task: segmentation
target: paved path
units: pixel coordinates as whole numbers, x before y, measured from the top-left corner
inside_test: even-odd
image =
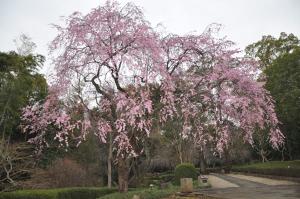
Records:
[[[210,189],[201,190],[200,192],[211,196],[228,199],[300,199],[300,184],[290,183],[286,180],[284,183],[280,183],[276,180],[261,178],[257,180],[256,178],[251,178],[251,180],[246,180],[247,178],[243,176],[225,175],[218,174],[214,174],[212,179],[217,182],[217,179],[221,179],[220,182],[225,181],[231,184],[237,185],[239,187],[217,188],[212,183],[212,188]],[[267,185],[271,183],[278,185]]]
[[[235,187],[239,187],[238,185],[230,182],[226,180],[224,180],[218,177],[213,175],[209,175],[208,177],[208,181],[212,186],[212,188],[226,188]]]

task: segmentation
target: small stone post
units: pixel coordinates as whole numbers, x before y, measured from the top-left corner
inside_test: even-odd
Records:
[[[180,180],[181,188],[181,192],[184,193],[189,193],[193,192],[193,179],[191,178],[181,178]]]
[[[199,184],[206,183],[207,183],[208,179],[208,177],[204,176],[200,176],[202,175],[198,176],[198,182]]]

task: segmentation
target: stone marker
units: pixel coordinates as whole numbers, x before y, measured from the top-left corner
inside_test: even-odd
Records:
[[[208,179],[208,177],[200,175],[199,177],[198,175],[198,182],[199,184],[203,183],[207,183]]]
[[[181,178],[180,180],[181,188],[181,192],[184,193],[188,193],[193,192],[193,182],[192,178]]]
[[[137,195],[134,195],[132,199],[139,199],[141,198]]]

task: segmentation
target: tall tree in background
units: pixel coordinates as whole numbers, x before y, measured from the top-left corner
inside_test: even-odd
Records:
[[[269,35],[267,36],[263,36],[262,39],[246,47],[245,51],[248,56],[258,59],[261,64],[262,73],[261,76],[267,90],[269,90],[275,101],[276,108],[276,112],[281,123],[280,127],[286,137],[286,146],[281,150],[287,149],[289,159],[299,158],[300,153],[299,146],[299,114],[297,114],[299,109],[299,96],[297,93],[299,89],[299,83],[298,79],[299,75],[299,65],[297,65],[297,54],[299,53],[300,43],[299,39],[295,35],[282,32],[278,38]],[[260,141],[265,147],[260,150],[268,153],[266,143],[260,140]],[[283,155],[281,159],[285,159]]]
[[[5,53],[0,51],[0,131],[1,135],[0,146],[0,190],[8,188],[17,185],[16,180],[28,175],[30,169],[32,169],[34,162],[31,157],[32,147],[21,142],[25,141],[24,136],[21,132],[20,125],[21,120],[20,118],[22,113],[21,109],[28,104],[34,104],[34,102],[41,100],[47,96],[47,84],[45,78],[37,72],[38,68],[43,64],[44,57],[40,55],[31,55],[33,54],[21,55],[14,52]]]
[[[267,78],[266,87],[271,93],[276,103],[276,108],[277,114],[281,122],[280,126],[285,134],[286,138],[286,146],[288,151],[288,155],[289,159],[300,159],[300,47],[291,53],[283,55],[275,60],[265,71]]]
[[[274,60],[284,54],[291,53],[295,48],[299,48],[300,44],[300,42],[298,38],[293,34],[288,34],[284,32],[282,32],[279,37],[278,39],[270,35],[264,36],[263,35],[262,39],[254,43],[247,46],[245,50],[246,54],[249,56],[257,58],[261,63],[261,68],[264,69],[271,65]]]
[[[8,53],[0,53],[0,129],[3,140],[4,139],[11,137],[17,138],[19,130],[18,131],[18,126],[20,122],[21,108],[34,101],[38,101],[44,98],[47,94],[47,86],[45,78],[41,74],[37,73],[38,66],[41,66],[44,60],[44,57],[40,55],[29,55],[23,56],[18,54],[14,52]]]

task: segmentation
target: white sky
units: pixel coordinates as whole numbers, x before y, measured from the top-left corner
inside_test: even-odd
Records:
[[[130,0],[143,8],[147,20],[151,22],[153,26],[162,23],[168,32],[179,34],[189,33],[195,31],[200,33],[204,30],[206,26],[212,23],[220,23],[224,26],[221,32],[221,36],[227,35],[230,40],[236,42],[237,46],[243,49],[245,46],[258,40],[264,35],[269,34],[278,37],[280,32],[293,33],[300,38],[300,0],[201,0]],[[0,0],[0,51],[16,50],[13,40],[22,33],[29,35],[38,46],[36,52],[47,56],[47,44],[54,38],[56,33],[50,23],[60,24],[60,16],[67,16],[76,11],[87,13],[93,8],[103,4],[106,0]],[[119,0],[123,4],[129,0]],[[45,67],[50,64],[48,62]]]

